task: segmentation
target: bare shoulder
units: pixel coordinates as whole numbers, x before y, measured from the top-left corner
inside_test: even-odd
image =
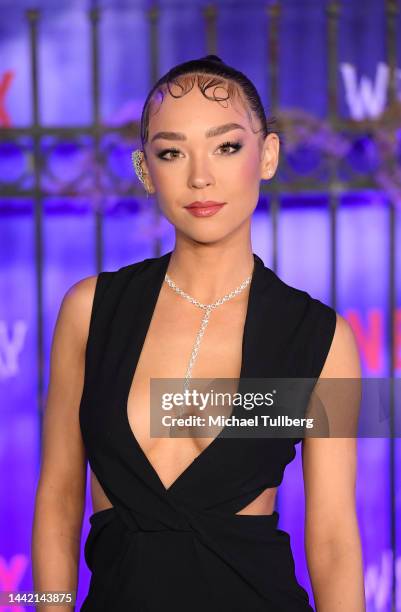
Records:
[[[342,525],[341,531],[346,537],[355,539],[356,529],[356,518],[355,496],[357,457],[357,441],[355,437],[310,437],[304,439],[302,443],[302,455],[306,505],[306,540],[308,556],[313,557],[315,550],[329,542],[337,542],[339,531],[338,525]],[[360,357],[355,336],[351,326],[344,317],[336,312],[336,327],[327,358],[320,376],[321,379],[335,378],[342,379],[347,378],[360,379],[361,375]],[[336,413],[336,394],[332,394],[334,404],[332,407],[328,399],[325,408],[334,417]],[[348,408],[357,414],[357,409],[351,406],[352,398],[347,396]]]
[[[73,299],[80,301],[84,301],[89,299],[93,296],[96,286],[98,275],[91,275],[80,280],[73,284],[67,291],[63,299]]]
[[[97,274],[82,279],[70,286],[64,295],[60,306],[53,334],[50,364],[50,378],[48,392],[48,399],[45,416],[54,414],[60,416],[64,409],[66,414],[77,405],[83,381],[84,365],[84,356],[89,330],[89,325],[97,278]]]
[[[65,293],[61,303],[57,323],[64,323],[75,330],[77,335],[77,339],[86,340],[98,275],[93,275],[84,278],[73,284]]]
[[[320,376],[322,378],[359,378],[361,375],[360,357],[355,336],[350,324],[343,316],[336,312],[336,326],[333,338],[329,352]]]
[[[38,503],[46,505],[61,497],[69,508],[69,516],[76,516],[76,512],[81,512],[85,493],[85,453],[79,425],[79,410],[84,381],[85,351],[89,330],[89,324],[97,279],[97,275],[84,278],[69,287],[62,299],[53,333],[50,362],[50,374],[44,413],[41,466],[38,494]]]

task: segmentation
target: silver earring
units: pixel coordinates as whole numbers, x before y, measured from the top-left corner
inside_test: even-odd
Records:
[[[142,151],[137,149],[137,150],[133,151],[131,155],[133,165],[137,176],[140,181],[145,185],[144,176],[143,170],[141,164],[144,158],[144,155]]]

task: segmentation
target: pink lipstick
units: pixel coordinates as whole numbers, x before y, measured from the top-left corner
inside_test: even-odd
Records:
[[[197,201],[192,203],[185,207],[191,214],[197,217],[208,217],[213,215],[217,213],[225,204],[225,202],[205,201]]]

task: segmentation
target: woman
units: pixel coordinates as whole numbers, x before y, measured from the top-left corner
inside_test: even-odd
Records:
[[[360,377],[360,367],[354,338],[348,323],[330,307],[281,281],[251,250],[251,216],[258,201],[260,181],[274,177],[279,159],[279,137],[269,126],[257,91],[246,76],[222,62],[217,56],[209,56],[176,66],[157,82],[145,102],[141,125],[142,150],[134,152],[136,173],[176,231],[174,251],[79,281],[66,293],[60,310],[52,348],[51,377],[45,418],[42,469],[37,493],[33,545],[35,589],[75,589],[84,501],[86,456],[90,462],[93,509],[90,532],[85,547],[85,559],[92,572],[91,585],[81,610],[190,611],[311,611],[307,593],[296,580],[288,534],[278,528],[275,495],[286,465],[295,457],[295,438],[150,437],[150,378],[184,379],[186,386],[191,378]],[[310,438],[301,440],[306,499],[305,546],[317,611],[364,611],[362,559],[354,497],[356,449],[355,439]]]

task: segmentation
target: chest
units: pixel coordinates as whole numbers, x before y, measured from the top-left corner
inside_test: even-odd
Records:
[[[212,438],[203,437],[175,439],[150,437],[150,378],[173,378],[184,379],[197,335],[200,329],[204,311],[179,296],[169,295],[167,290],[161,292],[154,311],[131,383],[127,404],[127,414],[131,429],[146,454],[161,455],[165,458],[170,455],[172,461],[179,462],[181,458],[184,462],[207,446]],[[223,304],[212,311],[199,345],[197,354],[192,369],[191,378],[239,378],[242,361],[242,346],[247,303],[246,294]]]

